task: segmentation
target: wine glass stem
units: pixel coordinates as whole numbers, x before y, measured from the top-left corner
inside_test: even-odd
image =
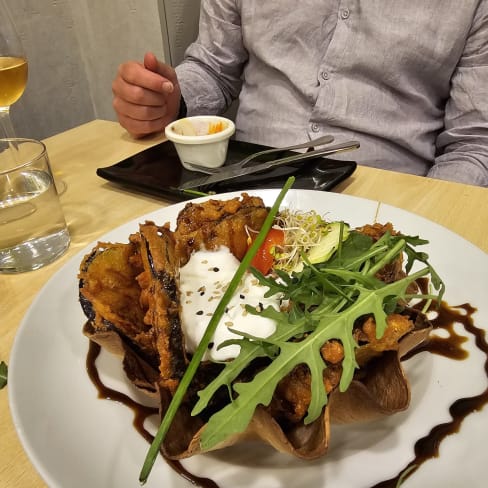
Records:
[[[0,136],[2,138],[10,139],[9,143],[10,153],[11,157],[14,162],[17,162],[19,158],[18,152],[18,148],[15,131],[12,125],[9,110],[9,106],[5,107],[0,107],[0,128],[2,129],[2,133]]]
[[[8,155],[11,159],[11,164],[12,162],[14,167],[19,160],[18,147],[16,141],[16,135],[13,127],[11,123],[9,111],[9,107],[0,107],[0,127],[2,131],[0,138],[10,139],[9,144],[9,150],[7,151]],[[7,191],[7,195],[13,194],[13,187],[9,176],[7,173],[6,177]]]
[[[0,125],[3,133],[3,137],[8,138],[16,138],[15,131],[10,120],[9,107],[0,107]]]

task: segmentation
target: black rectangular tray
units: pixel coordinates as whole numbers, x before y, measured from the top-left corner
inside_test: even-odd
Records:
[[[111,166],[97,169],[97,175],[109,181],[137,191],[177,201],[194,198],[195,194],[176,189],[180,184],[203,174],[187,170],[181,165],[173,143],[166,141],[134,155]],[[355,161],[341,161],[319,157],[317,158],[278,167],[268,171],[257,173],[199,188],[197,190],[206,193],[221,193],[232,191],[272,188],[281,188],[288,177],[292,175],[296,178],[293,188],[328,191],[353,173],[357,166]],[[249,155],[269,147],[232,140],[229,143],[226,165],[235,163]],[[259,162],[277,159],[296,153],[288,151],[280,151],[267,157],[260,158]]]

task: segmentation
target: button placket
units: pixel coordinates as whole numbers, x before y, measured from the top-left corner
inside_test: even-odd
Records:
[[[347,8],[342,8],[340,11],[340,18],[343,20],[347,20],[349,18],[350,14],[350,10]]]

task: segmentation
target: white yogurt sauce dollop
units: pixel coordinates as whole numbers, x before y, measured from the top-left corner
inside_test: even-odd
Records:
[[[182,326],[186,342],[186,348],[188,352],[194,352],[201,340],[208,324],[223,294],[239,266],[239,262],[226,246],[214,251],[200,250],[193,254],[187,264],[180,269],[180,298],[182,311],[181,316]],[[218,345],[229,339],[234,339],[242,337],[234,333],[230,329],[241,331],[256,337],[265,338],[271,335],[276,329],[276,322],[264,317],[248,313],[245,309],[246,304],[254,307],[265,308],[270,305],[279,310],[280,298],[276,296],[265,299],[264,294],[268,291],[268,287],[259,285],[257,280],[251,273],[246,273],[234,295],[229,303],[223,316],[218,325],[204,358],[219,361],[235,358],[239,353],[240,345],[228,345],[218,350]]]

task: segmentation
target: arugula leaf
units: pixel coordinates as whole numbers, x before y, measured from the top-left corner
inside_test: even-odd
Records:
[[[416,237],[408,236],[402,236],[406,241],[408,245],[406,246],[405,251],[407,257],[406,272],[409,273],[415,261],[419,261],[425,264],[429,267],[432,283],[435,289],[439,290],[438,302],[441,302],[445,290],[445,286],[442,280],[433,267],[429,264],[428,259],[429,257],[427,253],[417,251],[413,246],[427,244],[428,241],[421,239],[417,236]]]
[[[402,296],[412,282],[428,273],[428,267],[399,281],[386,285],[380,289],[370,290],[358,286],[359,294],[353,305],[343,312],[338,313],[310,312],[310,317],[303,317],[304,321],[317,322],[317,326],[300,342],[290,342],[277,339],[289,335],[291,331],[296,332],[297,324],[291,328],[285,314],[275,312],[278,320],[277,331],[267,340],[280,346],[279,354],[268,367],[257,374],[252,381],[244,383],[235,383],[232,388],[238,394],[237,398],[211,417],[202,435],[201,444],[202,449],[210,449],[231,435],[245,430],[251,419],[258,404],[268,406],[280,380],[300,364],[305,364],[309,367],[311,376],[311,401],[305,421],[306,425],[318,418],[327,402],[327,397],[323,383],[323,371],[327,367],[321,355],[320,350],[324,343],[332,339],[338,339],[342,342],[344,349],[343,371],[339,386],[341,391],[345,391],[351,382],[357,365],[355,358],[355,350],[357,346],[353,338],[353,323],[360,317],[370,313],[374,315],[378,330],[382,335],[386,327],[386,314],[383,309],[383,301],[391,295]],[[236,378],[246,360],[239,357],[226,365],[224,377],[220,376],[199,393],[200,399],[192,414],[197,414],[221,385],[229,385],[230,378]],[[253,342],[242,341],[247,358],[257,353],[259,346],[253,348]],[[274,314],[268,307],[268,315]],[[302,322],[298,327],[303,328]]]
[[[0,389],[4,388],[7,384],[8,380],[8,367],[6,363],[2,361],[1,363],[0,361]]]
[[[232,396],[229,403],[210,418],[202,434],[201,441],[202,450],[210,449],[234,434],[244,431],[251,420],[255,410],[260,405],[268,406],[279,382],[297,366],[303,364],[309,367],[311,379],[311,401],[304,421],[307,425],[318,418],[327,402],[327,396],[323,383],[323,372],[327,366],[322,357],[320,350],[324,343],[332,339],[340,340],[344,349],[343,371],[339,385],[340,391],[345,391],[351,383],[356,367],[355,350],[358,346],[353,337],[353,328],[356,320],[366,315],[373,315],[376,323],[376,334],[379,339],[386,328],[386,316],[393,311],[399,301],[405,299],[409,285],[423,276],[437,276],[427,260],[427,256],[414,250],[415,239],[386,234],[375,243],[351,232],[352,242],[346,241],[338,254],[329,261],[316,266],[307,263],[302,271],[291,276],[278,272],[278,278],[265,277],[256,270],[252,271],[262,284],[270,288],[269,295],[279,293],[293,304],[289,312],[276,311],[271,306],[260,312],[248,306],[249,313],[264,315],[277,323],[275,332],[266,339],[257,339],[241,334],[242,338],[233,342],[240,344],[241,350],[237,358],[226,364],[223,371],[204,389],[198,393],[199,399],[191,414],[196,415],[204,410],[217,390],[224,385]],[[403,252],[407,252],[411,267],[416,260],[428,265],[398,281],[386,284],[375,277],[376,273]],[[240,373],[255,359],[263,356],[270,357],[271,362],[250,381],[244,383],[238,381]],[[444,290],[442,281],[436,279],[433,283],[436,289]],[[270,356],[269,350],[275,351],[275,356]]]
[[[203,390],[198,393],[200,399],[195,405],[192,411],[192,415],[198,415],[206,406],[208,402],[216,391],[223,385],[229,386],[248,365],[256,358],[268,356],[262,344],[265,340],[270,345],[275,344],[279,345],[286,342],[294,336],[303,334],[305,332],[303,320],[293,325],[289,324],[289,326],[282,329],[278,327],[272,335],[265,339],[259,339],[261,341],[235,340],[231,343],[239,343],[241,347],[239,355],[233,360],[226,363],[222,372]],[[272,307],[268,307],[259,314],[272,319],[278,322],[283,320],[283,314]],[[251,313],[258,314],[253,306],[246,309]],[[224,347],[229,344],[229,340],[220,345]]]

